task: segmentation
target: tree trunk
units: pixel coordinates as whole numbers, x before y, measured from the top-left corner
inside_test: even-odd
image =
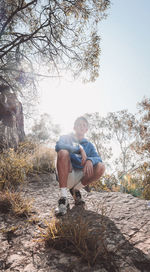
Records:
[[[11,93],[8,86],[1,85],[0,88],[0,151],[1,149],[10,147],[15,148],[18,146],[19,142],[23,140],[25,135],[24,130],[24,122],[22,106],[17,97],[14,93]]]

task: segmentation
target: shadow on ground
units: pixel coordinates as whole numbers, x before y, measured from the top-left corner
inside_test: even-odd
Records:
[[[94,237],[94,241],[98,244],[104,241],[105,251],[105,257],[100,254],[99,255],[94,266],[90,271],[97,271],[94,269],[105,269],[105,271],[113,272],[116,271],[135,271],[150,272],[150,258],[140,250],[137,248],[128,240],[125,237],[121,232],[116,226],[114,222],[108,217],[89,210],[84,209],[82,206],[74,206],[68,213],[68,214],[58,219],[65,223],[67,220],[73,223],[78,223],[73,219],[81,217],[87,222],[90,233],[92,234],[91,237]],[[62,251],[68,253],[68,250],[68,249],[63,248]],[[69,253],[71,253],[70,248]],[[74,270],[69,270],[72,271]]]

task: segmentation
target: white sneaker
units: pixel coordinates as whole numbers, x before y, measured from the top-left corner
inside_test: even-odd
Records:
[[[61,197],[58,202],[58,207],[55,211],[55,213],[57,216],[61,216],[66,214],[69,208],[69,206],[68,199],[65,197]]]

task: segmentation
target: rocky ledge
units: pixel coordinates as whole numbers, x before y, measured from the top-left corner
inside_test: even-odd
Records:
[[[44,244],[37,241],[36,236],[40,231],[39,227],[45,229],[45,220],[49,221],[56,206],[59,196],[59,190],[57,182],[54,175],[43,174],[30,177],[28,184],[24,187],[24,195],[33,199],[33,204],[32,219],[17,218],[9,214],[0,214],[0,272],[55,272],[59,271],[70,272],[80,271],[99,272],[113,271],[130,272],[142,271],[146,272],[150,271],[150,210],[148,207],[148,201],[136,198],[128,194],[124,194],[117,192],[88,192],[81,190],[87,206],[83,209],[74,207],[73,199],[68,191],[68,196],[71,208],[68,215],[73,218],[80,215],[85,218],[92,230],[97,234],[100,229],[102,213],[106,223],[106,240],[107,248],[110,254],[115,260],[116,266],[112,265],[105,265],[99,261],[95,266],[91,267],[86,263],[82,262],[80,258],[72,254],[63,252],[52,248],[45,248]]]

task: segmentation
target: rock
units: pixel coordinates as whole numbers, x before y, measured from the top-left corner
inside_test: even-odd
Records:
[[[17,147],[18,143],[23,140],[25,135],[24,130],[24,123],[22,105],[19,101],[15,93],[11,93],[8,86],[5,86],[1,85],[0,88],[0,147],[1,149],[9,147]]]
[[[36,272],[37,270],[33,265],[31,262],[30,264],[29,264],[26,266],[25,267],[23,270],[23,272]]]
[[[9,248],[9,245],[7,241],[5,240],[6,241],[1,241],[0,246],[0,254],[5,253],[6,253]]]
[[[12,267],[10,268],[14,268],[20,265],[20,266],[24,264],[25,258],[24,256],[21,256],[17,254],[14,254],[10,255],[7,259],[7,266],[8,264]]]
[[[147,201],[136,198],[130,195],[117,192],[88,192],[81,190],[83,197],[86,202],[85,210],[80,207],[74,207],[74,202],[68,190],[68,197],[71,209],[68,215],[72,221],[79,216],[88,222],[90,230],[93,234],[97,235],[95,242],[98,246],[101,246],[101,231],[103,227],[105,231],[103,237],[109,255],[108,264],[104,264],[100,257],[94,267],[89,267],[86,262],[82,262],[79,256],[73,255],[71,252],[67,253],[51,248],[45,248],[43,244],[36,238],[41,230],[45,231],[46,225],[53,217],[53,210],[56,208],[59,197],[59,188],[48,173],[48,176],[41,175],[37,182],[29,182],[24,189],[24,193],[28,197],[34,198],[33,209],[40,221],[28,224],[24,219],[18,219],[14,217],[0,216],[0,230],[6,228],[17,225],[18,229],[15,231],[16,235],[14,235],[9,243],[2,232],[0,234],[0,271],[29,272],[79,272],[77,271],[100,272],[116,271],[123,272],[149,272],[150,262],[150,211],[147,207]],[[114,259],[118,270],[115,270],[113,263]],[[61,220],[68,220],[64,216]],[[110,260],[112,263],[110,268]]]

